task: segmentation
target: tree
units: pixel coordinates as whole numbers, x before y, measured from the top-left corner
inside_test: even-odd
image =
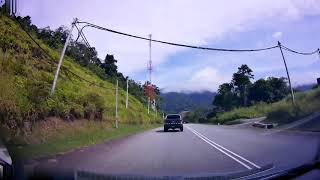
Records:
[[[237,106],[238,102],[238,99],[235,93],[234,92],[234,88],[232,84],[230,83],[224,83],[219,86],[218,93],[215,97],[213,103],[213,105],[217,107],[223,109],[221,110],[227,111],[232,109]]]
[[[290,92],[290,89],[287,82],[287,79],[283,77],[280,78],[270,77],[269,76],[268,81],[272,89],[271,102],[275,102],[280,100],[287,96]]]
[[[98,66],[100,66],[101,62],[99,58],[97,56],[97,50],[96,52],[95,48],[88,48],[85,44],[77,42],[71,42],[69,46],[68,47],[66,54],[76,60],[79,64],[83,66],[87,66],[90,64],[94,64]]]
[[[51,27],[47,27],[38,30],[38,37],[40,38],[51,47],[57,49],[63,46],[67,38],[69,32],[68,31],[65,27],[61,26],[54,31],[49,28]]]
[[[271,87],[269,82],[268,80],[260,79],[253,83],[253,84],[250,88],[249,95],[249,99],[252,103],[261,101],[266,102],[271,102],[272,91],[272,87]]]
[[[17,19],[23,27],[24,29],[30,33],[34,33],[36,34],[38,33],[38,29],[37,26],[33,25],[31,19],[31,17],[30,16],[26,16],[24,17],[18,16]]]
[[[115,57],[112,55],[107,54],[105,58],[104,63],[101,64],[101,67],[105,70],[106,74],[110,77],[117,77],[118,69],[117,64],[116,66],[117,60],[113,58]]]
[[[282,99],[288,95],[290,91],[286,81],[286,78],[280,78],[270,77],[266,80],[262,79],[257,80],[252,86],[250,89],[249,99],[254,103],[255,102],[261,101],[269,103],[278,101]]]
[[[254,75],[252,73],[253,71],[245,64],[239,67],[237,72],[233,74],[232,82],[231,82],[233,85],[236,93],[239,98],[243,100],[243,101],[242,105],[245,106],[247,105],[247,101],[248,89],[250,88],[251,84],[251,83],[250,79],[254,79]]]

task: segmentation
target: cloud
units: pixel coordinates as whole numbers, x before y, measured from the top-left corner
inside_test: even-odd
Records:
[[[70,24],[72,18],[76,17],[113,29],[138,35],[147,37],[148,34],[152,33],[154,38],[169,41],[198,45],[206,45],[209,40],[214,40],[222,37],[227,33],[239,31],[243,31],[254,25],[263,23],[271,19],[275,21],[297,19],[309,14],[318,14],[320,11],[317,0],[304,1],[293,0],[271,1],[267,0],[261,1],[248,0],[242,1],[219,1],[205,0],[196,2],[191,0],[178,0],[150,1],[146,0],[112,1],[87,1],[71,0],[58,3],[55,1],[47,1],[29,0],[31,1],[21,3],[21,10],[23,14],[31,14],[35,22],[43,27],[49,25],[55,27]],[[97,47],[100,57],[104,57],[106,53],[113,53],[119,61],[119,68],[126,74],[130,74],[141,70],[145,68],[148,57],[148,46],[147,42],[120,37],[117,35],[97,30],[88,30],[86,33],[91,44]],[[181,48],[166,46],[153,47],[153,60],[156,66],[166,61],[168,56],[182,50]]]
[[[215,69],[211,67],[206,67],[196,71],[192,74],[187,77],[189,77],[187,81],[185,82],[177,81],[170,83],[170,85],[165,87],[165,92],[176,91],[205,91],[207,90],[212,91],[216,91],[219,85],[223,83],[224,82],[230,81],[231,77],[226,76],[221,73]],[[180,73],[176,74],[175,73],[171,75],[174,77],[179,76]],[[186,71],[185,69],[182,73]],[[186,74],[182,74],[185,75],[186,77]]]
[[[282,36],[282,32],[278,31],[279,32],[276,32],[271,36],[276,39],[280,39]]]
[[[189,88],[193,88],[193,90],[209,90],[213,91],[217,89],[220,84],[227,81],[228,78],[219,73],[216,69],[209,67],[207,67],[195,73],[195,75],[189,80],[189,84],[192,86]]]

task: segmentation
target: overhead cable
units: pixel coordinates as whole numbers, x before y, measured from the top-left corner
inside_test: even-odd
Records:
[[[147,38],[139,36],[121,32],[110,29],[93,24],[88,22],[79,21],[76,23],[81,24],[86,24],[80,29],[81,33],[85,27],[91,27],[102,30],[107,31],[113,33],[122,35],[138,39],[160,43],[169,45],[183,47],[197,49],[215,51],[219,51],[238,52],[246,52],[263,51],[273,49],[278,47],[278,45],[264,48],[254,49],[231,49],[217,48],[205,47],[189,45],[176,43],[158,40],[152,39]]]
[[[281,43],[281,47],[285,50],[289,51],[293,53],[304,55],[311,55],[315,54],[319,52],[319,49],[314,50],[316,51],[310,52],[299,52],[291,49],[285,46],[284,47]]]

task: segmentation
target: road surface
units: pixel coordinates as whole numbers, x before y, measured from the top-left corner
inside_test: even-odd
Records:
[[[75,170],[82,170],[102,174],[142,175],[155,176],[161,175],[174,176],[193,176],[215,174],[226,174],[234,172],[245,172],[265,167],[272,164],[272,168],[266,171],[276,171],[294,167],[313,160],[318,149],[319,141],[319,134],[315,133],[308,133],[289,131],[270,133],[272,130],[254,128],[238,126],[222,126],[191,124],[186,124],[183,132],[176,131],[172,132],[163,132],[162,128],[154,129],[122,139],[78,150],[46,159],[47,158],[32,163],[35,170],[45,169],[49,170],[73,172]]]

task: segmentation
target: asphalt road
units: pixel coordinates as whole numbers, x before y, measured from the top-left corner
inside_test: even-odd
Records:
[[[186,124],[183,132],[178,131],[172,132],[163,132],[162,128],[154,129],[122,139],[86,148],[47,159],[43,159],[32,163],[35,170],[41,170],[47,169],[57,171],[66,171],[71,172],[75,170],[83,170],[96,173],[111,174],[116,174],[147,175],[151,176],[164,175],[172,176],[187,175],[187,176],[213,174],[224,174],[234,172],[242,172],[262,168],[272,163],[272,169],[267,171],[276,171],[294,167],[313,160],[318,149],[319,141],[319,135],[315,133],[307,133],[290,131],[274,132],[265,129],[251,128],[244,126],[222,126],[191,124]]]

